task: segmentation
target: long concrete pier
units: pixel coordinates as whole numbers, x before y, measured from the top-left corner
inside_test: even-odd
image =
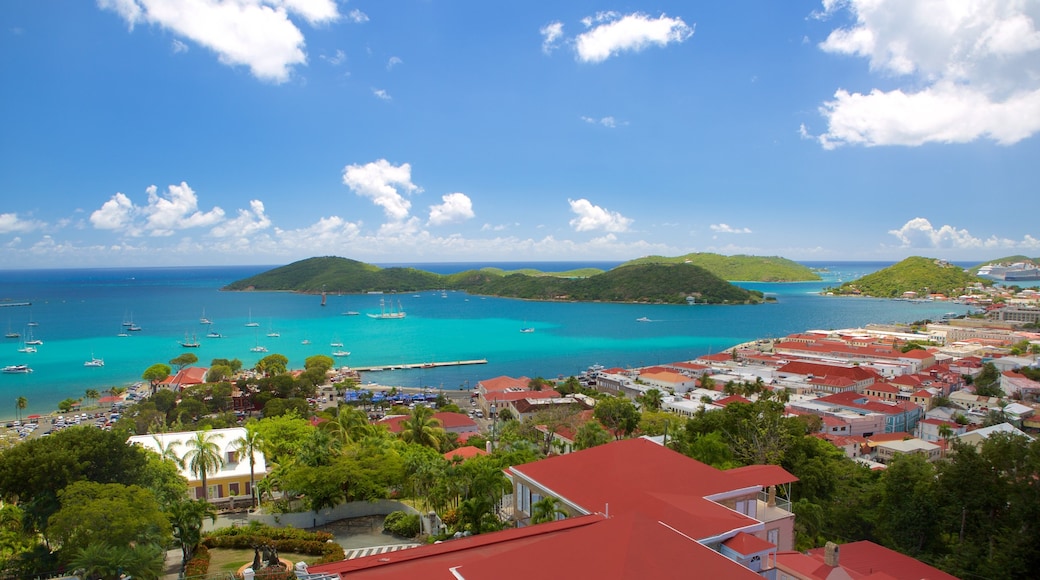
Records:
[[[487,364],[487,359],[473,359],[467,360],[431,362],[377,365],[365,366],[356,366],[350,367],[352,370],[360,372],[370,372],[400,370],[418,369],[472,365]]]

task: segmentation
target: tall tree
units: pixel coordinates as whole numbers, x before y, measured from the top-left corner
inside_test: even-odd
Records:
[[[652,411],[658,411],[661,409],[663,402],[663,395],[661,391],[655,388],[652,388],[638,396],[637,400],[644,409]]]
[[[149,381],[152,395],[156,392],[158,384],[169,376],[171,372],[170,366],[160,363],[156,363],[146,369],[142,375],[142,379]]]
[[[400,437],[406,442],[427,446],[435,449],[439,448],[440,443],[444,436],[444,432],[440,427],[440,421],[433,417],[433,410],[423,405],[418,405],[412,411],[409,417],[402,422],[403,430]]]
[[[187,451],[184,458],[190,472],[200,478],[202,489],[202,499],[208,500],[207,478],[210,473],[216,473],[225,463],[220,453],[220,449],[213,437],[208,431],[197,431],[194,437],[186,442]]]
[[[23,396],[19,396],[16,401],[16,408],[19,420],[21,420],[21,414],[27,407],[27,399]]]
[[[216,522],[216,511],[212,504],[204,499],[194,500],[184,499],[171,505],[167,514],[172,527],[173,538],[182,549],[182,568],[193,556],[202,539],[201,531],[204,520],[208,519],[212,522]]]
[[[631,434],[637,426],[640,419],[639,413],[631,401],[623,397],[608,397],[598,401],[593,411],[594,416],[606,429],[614,434],[615,439],[619,440]]]
[[[251,505],[254,509],[257,505],[257,495],[255,483],[255,453],[262,453],[263,439],[258,429],[255,421],[250,421],[245,424],[246,434],[232,442],[232,446],[240,453],[248,456],[250,471],[250,479]]]
[[[532,505],[531,523],[534,524],[554,521],[559,517],[566,517],[567,513],[559,502],[558,498],[551,496],[545,496]]]
[[[188,366],[196,363],[200,359],[193,353],[184,353],[170,360],[169,364],[176,367],[180,370]]]

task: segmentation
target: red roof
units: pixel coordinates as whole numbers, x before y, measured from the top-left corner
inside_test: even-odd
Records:
[[[909,411],[915,411],[919,409],[917,405],[908,401],[891,401],[883,402],[878,398],[850,391],[825,396],[817,399],[818,402],[851,407],[862,409],[888,415],[897,415]]]
[[[487,452],[477,447],[471,446],[464,446],[443,454],[444,458],[450,461],[457,458],[463,461],[478,456],[487,455]]]
[[[737,395],[731,395],[713,402],[714,405],[722,406],[724,407],[732,403],[743,403],[750,404],[751,401],[741,396]]]
[[[456,430],[471,427],[473,431],[478,431],[478,426],[475,421],[463,414],[451,412],[437,412],[431,416],[441,422],[439,426],[447,430],[456,429]],[[408,419],[409,415],[392,415],[384,418],[378,421],[378,424],[386,425],[389,431],[393,433],[400,433],[403,429],[402,423]]]
[[[881,572],[897,580],[958,580],[955,576],[948,574],[915,559],[869,541],[860,541],[839,545],[839,563],[841,567],[866,575]],[[823,547],[808,551],[809,556],[822,562],[824,551]]]
[[[507,389],[514,388],[527,389],[531,379],[524,377],[516,378],[505,376],[500,376],[495,378],[482,380],[478,383],[478,387],[482,388],[487,392],[503,391]]]
[[[685,579],[693,577],[762,580],[757,574],[680,533],[664,521],[635,513],[608,517],[591,515],[486,534],[356,559],[308,567],[310,573],[337,573],[352,578],[454,578],[507,580],[537,578],[593,578],[607,580],[634,578]]]
[[[744,532],[739,532],[737,535],[724,542],[723,545],[744,556],[748,556],[762,552],[772,551],[776,551],[776,546],[765,540]]]
[[[751,466],[723,472],[647,440],[639,438],[614,442],[575,453],[553,457],[511,468],[514,474],[552,491],[563,501],[590,512],[607,511],[612,515],[640,513],[665,522],[693,538],[702,539],[753,525],[756,521],[705,498],[709,496],[744,488],[792,482],[797,479],[778,466]]]
[[[876,380],[881,377],[872,370],[857,365],[834,365],[804,361],[793,361],[779,368],[777,372],[804,375],[813,375],[819,377],[845,377],[857,382],[872,379]]]
[[[509,402],[518,401],[524,399],[537,399],[558,398],[562,396],[559,392],[549,389],[550,390],[534,391],[500,392],[490,392],[483,397],[489,403]]]

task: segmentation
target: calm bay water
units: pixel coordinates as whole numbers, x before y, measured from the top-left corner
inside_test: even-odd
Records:
[[[818,291],[840,280],[850,280],[889,265],[885,263],[810,263],[827,269],[824,282],[775,284],[743,283],[739,285],[775,295],[779,303],[759,306],[668,306],[550,303],[472,296],[459,292],[427,292],[392,295],[330,295],[324,308],[319,297],[286,293],[222,292],[220,288],[230,282],[267,270],[268,266],[7,271],[0,273],[0,298],[33,303],[31,307],[0,307],[0,327],[43,340],[36,353],[18,353],[22,339],[0,339],[0,365],[30,364],[33,374],[0,374],[0,417],[14,417],[16,397],[26,396],[30,413],[51,411],[62,398],[83,396],[86,389],[103,389],[135,383],[147,366],[193,351],[206,366],[214,358],[239,358],[247,367],[271,352],[288,356],[291,367],[302,367],[306,356],[332,353],[331,342],[342,342],[351,355],[336,359],[338,364],[362,366],[487,358],[487,365],[367,373],[362,379],[392,385],[454,389],[471,387],[480,380],[501,375],[553,377],[578,373],[593,364],[626,367],[687,360],[750,340],[816,328],[845,328],[875,322],[908,322],[967,310],[959,305],[820,296]],[[510,269],[529,267],[552,272],[590,266],[608,269],[617,262],[553,263],[409,264],[435,273],[450,273],[490,265]],[[408,313],[405,319],[377,320],[364,315],[380,312],[380,299],[392,300]],[[130,319],[143,329],[121,338],[122,323]],[[186,349],[180,345],[186,336],[198,338],[200,348]],[[104,358],[105,367],[84,367],[83,362],[93,357]],[[224,338],[205,338],[210,329],[222,334]],[[268,353],[250,352],[257,344],[267,347]],[[212,326],[199,324],[203,315],[213,321]],[[534,333],[519,333],[521,327],[534,327]],[[250,320],[261,326],[245,327]]]

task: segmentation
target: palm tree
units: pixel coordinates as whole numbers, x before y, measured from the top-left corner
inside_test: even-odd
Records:
[[[555,521],[560,516],[567,517],[567,513],[562,507],[556,497],[546,496],[536,502],[532,505],[531,523],[534,524]]]
[[[201,481],[202,491],[202,499],[208,500],[207,478],[210,473],[215,473],[225,464],[220,452],[220,448],[207,431],[197,431],[194,438],[188,440],[186,444],[188,450],[185,454],[184,458],[191,473],[199,477]]]
[[[85,397],[88,401],[90,400],[95,401],[99,398],[100,394],[97,389],[89,388],[91,389],[86,389],[85,393]]]
[[[648,410],[655,411],[660,411],[663,401],[663,396],[660,390],[655,388],[651,388],[638,397],[640,404]]]
[[[216,522],[216,512],[212,504],[204,500],[191,500],[185,499],[171,505],[167,514],[170,520],[173,531],[173,537],[180,546],[182,551],[182,568],[193,557],[194,553],[201,541],[201,530],[204,520],[208,519],[212,522]]]
[[[338,409],[338,413],[334,421],[328,421],[321,424],[322,428],[329,431],[344,444],[353,443],[372,433],[373,429],[366,414],[361,410],[342,405]]]
[[[255,453],[262,452],[263,440],[261,434],[256,428],[256,423],[251,421],[245,425],[246,434],[232,442],[232,446],[241,454],[246,454],[249,460],[250,472],[251,507],[255,509],[257,505],[257,494],[255,486]]]
[[[433,417],[433,410],[423,405],[414,407],[409,417],[402,422],[403,430],[400,437],[406,442],[414,443],[438,449],[444,432],[440,427],[440,421]]]
[[[19,396],[16,401],[16,408],[18,416],[19,422],[21,419],[21,412],[27,408],[27,399],[23,396]]]
[[[157,453],[164,459],[172,460],[179,468],[183,469],[185,466],[185,459],[177,454],[175,450],[182,442],[170,439],[169,443],[164,445],[162,439],[157,434],[152,436],[157,448]]]

